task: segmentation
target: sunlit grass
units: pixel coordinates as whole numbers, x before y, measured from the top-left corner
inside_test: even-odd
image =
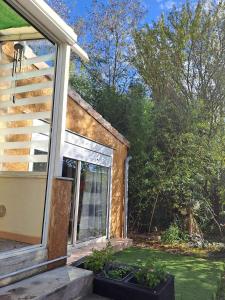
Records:
[[[139,260],[143,262],[150,258],[156,259],[165,264],[167,271],[175,276],[175,284],[176,300],[208,300],[215,299],[216,294],[220,285],[221,277],[224,267],[224,262],[221,260],[211,260],[176,254],[172,254],[161,251],[151,249],[135,248],[130,248],[116,254],[116,260],[125,263],[134,264],[138,262]]]

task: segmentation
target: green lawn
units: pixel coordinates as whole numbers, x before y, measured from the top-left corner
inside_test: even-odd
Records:
[[[136,263],[138,260],[145,261],[150,258],[158,259],[160,261],[165,264],[168,271],[175,276],[175,282],[176,300],[209,300],[214,299],[218,289],[220,282],[221,274],[223,270],[224,262],[220,260],[209,260],[205,259],[179,255],[174,254],[170,254],[165,252],[149,249],[135,248],[130,248],[116,254],[116,260],[120,262],[132,264]]]

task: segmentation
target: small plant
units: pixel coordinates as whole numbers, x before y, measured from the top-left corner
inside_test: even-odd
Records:
[[[162,239],[161,239],[163,243],[170,244],[175,244],[179,242],[183,241],[187,239],[187,237],[179,228],[176,224],[172,224],[162,235]]]
[[[114,255],[113,249],[110,243],[108,243],[106,247],[107,248],[105,248],[101,250],[93,250],[93,253],[89,256],[86,259],[84,263],[84,267],[89,270],[93,271],[95,274],[100,272],[104,270],[105,265],[113,261],[113,253]]]
[[[106,277],[113,279],[122,279],[128,275],[132,270],[130,267],[126,266],[113,266],[112,269],[106,270],[105,269],[105,273],[104,271]]]
[[[137,272],[135,272],[135,277],[138,283],[142,285],[147,286],[151,288],[155,288],[160,282],[162,282],[166,281],[168,275],[163,265],[157,262],[149,261],[147,261],[146,264],[141,266]]]

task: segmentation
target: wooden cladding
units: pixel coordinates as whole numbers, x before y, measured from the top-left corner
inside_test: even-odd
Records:
[[[72,181],[64,178],[57,178],[53,180],[52,187],[52,192],[50,214],[50,218],[48,238],[48,259],[50,260],[67,255],[67,249],[68,231],[70,211],[70,207],[72,186]],[[54,267],[66,263],[61,261],[54,264]],[[51,264],[50,268],[53,267]]]

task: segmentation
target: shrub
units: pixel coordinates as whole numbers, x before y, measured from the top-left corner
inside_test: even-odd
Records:
[[[85,259],[84,266],[85,268],[94,272],[95,274],[100,272],[104,269],[105,265],[113,261],[113,253],[114,255],[113,249],[110,243],[109,243],[106,248],[105,248],[101,250],[93,250],[93,253]]]
[[[161,239],[163,243],[172,244],[174,244],[183,241],[187,241],[187,239],[188,239],[186,234],[182,232],[176,224],[172,224],[162,235],[162,239]]]
[[[135,277],[138,283],[142,285],[147,286],[151,288],[155,288],[160,282],[166,281],[168,274],[165,270],[164,266],[158,262],[148,261],[144,264],[146,265],[141,266],[138,271],[135,272]]]

